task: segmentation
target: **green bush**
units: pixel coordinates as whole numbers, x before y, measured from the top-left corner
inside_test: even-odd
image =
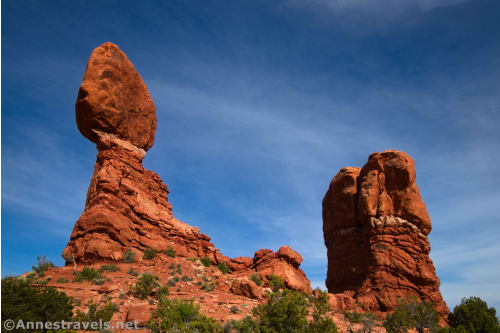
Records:
[[[307,322],[306,318],[308,314],[307,307],[309,303],[305,295],[300,292],[289,290],[287,289],[282,292],[278,291],[271,294],[270,295],[267,303],[259,305],[252,310],[253,315],[259,320],[259,326],[265,330],[281,332],[291,332],[303,329],[307,326]]]
[[[266,278],[268,278],[268,282],[272,290],[275,292],[279,290],[284,288],[284,284],[283,279],[279,278],[281,277],[276,276],[273,274],[271,274],[271,275]]]
[[[222,262],[217,265],[217,266],[220,271],[224,274],[227,274],[230,270],[230,269],[227,263],[226,262]]]
[[[62,278],[58,278],[56,281],[56,283],[65,283],[70,282],[66,279],[61,277]]]
[[[92,268],[85,266],[82,270],[82,271],[76,273],[75,276],[74,281],[78,282],[82,282],[84,280],[91,281],[89,282],[94,282],[100,279],[102,279],[102,276],[100,271],[95,269],[96,268]]]
[[[238,308],[238,307],[233,305],[233,306],[230,307],[229,310],[230,313],[237,314],[240,312]]]
[[[200,260],[202,264],[206,267],[210,267],[212,264],[211,260],[207,257],[202,257]]]
[[[169,257],[175,258],[176,256],[176,251],[170,246],[165,250],[162,252]]]
[[[134,269],[132,268],[131,267],[127,273],[133,276],[137,276],[140,274]]]
[[[215,283],[211,282],[206,282],[205,284],[204,282],[201,288],[203,290],[209,292],[213,291],[215,288]]]
[[[101,271],[114,272],[120,271],[120,268],[114,264],[105,264],[107,265],[102,265],[100,269]]]
[[[135,285],[133,289],[135,296],[141,299],[145,299],[152,293],[153,289],[157,288],[159,286],[158,281],[158,277],[154,275],[147,273],[145,273],[140,276]]]
[[[500,332],[500,327],[496,315],[496,311],[494,308],[488,307],[487,303],[478,297],[471,297],[467,298],[463,298],[460,304],[455,307],[452,313],[450,313],[448,318],[450,326],[457,332],[460,327],[472,333],[478,333],[489,332],[496,333]]]
[[[127,263],[131,263],[135,262],[136,253],[130,249],[129,249],[124,253],[123,258],[123,262]]]
[[[147,260],[151,260],[156,257],[157,253],[157,250],[152,248],[148,248],[144,251],[143,258],[143,259]]]
[[[164,296],[168,296],[169,294],[169,289],[168,285],[164,285],[160,287],[159,286],[157,293],[158,297],[160,298]]]
[[[11,277],[3,278],[1,283],[2,325],[3,332],[3,325],[5,320],[10,319],[17,323],[20,319],[25,323],[29,321],[34,322],[48,322],[71,321],[73,316],[73,300],[64,293],[58,291],[52,287],[47,287],[33,286],[27,280]]]
[[[88,309],[87,313],[82,312],[78,309],[75,318],[77,322],[83,323],[87,322],[89,323],[94,322],[98,322],[102,319],[102,322],[109,322],[114,312],[118,311],[117,305],[111,302],[107,303],[104,307],[98,308],[98,305],[94,303],[90,300],[88,305]]]
[[[186,275],[183,275],[181,279],[183,280],[181,281],[188,282],[193,280],[193,279]]]
[[[431,303],[425,300],[419,302],[417,298],[411,297],[412,298],[403,299],[398,301],[398,305],[394,309],[394,313],[387,315],[384,325],[388,333],[393,333],[406,332],[411,328],[415,328],[419,333],[423,333],[427,329],[435,330],[437,328],[437,324],[439,320],[439,316]]]
[[[54,264],[48,260],[45,256],[46,255],[41,255],[37,257],[37,266],[32,266],[33,271],[35,271],[38,275],[38,276],[42,277],[46,271],[50,268],[54,267]]]
[[[171,263],[168,267],[170,269],[174,270],[176,267],[175,263]]]
[[[329,302],[330,297],[327,292],[317,289],[315,295],[311,298],[311,302],[313,306],[312,316],[313,320],[309,324],[309,332],[315,332],[319,333],[328,332],[335,333],[337,332],[337,328],[335,324],[331,318],[327,316],[327,312],[330,311],[330,307]]]
[[[252,274],[250,277],[250,281],[251,280],[258,286],[260,286],[262,284],[262,280],[260,276],[256,274]]]
[[[211,333],[218,332],[222,329],[215,319],[207,317],[200,313],[200,306],[192,300],[169,299],[165,297],[161,297],[157,307],[153,312],[151,318],[148,323],[148,327],[154,332],[190,332]]]

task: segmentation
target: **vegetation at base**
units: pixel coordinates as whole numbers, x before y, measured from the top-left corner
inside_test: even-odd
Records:
[[[230,270],[228,264],[226,262],[222,262],[217,265],[217,266],[220,271],[224,274],[227,274],[229,271]]]
[[[439,319],[439,316],[431,303],[425,300],[421,301],[414,297],[410,298],[400,299],[392,314],[387,315],[384,325],[388,333],[393,333],[408,332],[409,329],[414,328],[420,333],[424,333],[425,329],[436,330]]]
[[[85,280],[94,283],[98,282],[97,285],[103,278],[101,274],[101,271],[86,266],[81,270],[83,271],[76,272],[74,279],[74,281],[79,282],[81,282]]]
[[[137,276],[140,274],[134,269],[132,268],[131,267],[127,273],[133,276]]]
[[[158,277],[155,275],[147,273],[143,273],[139,278],[135,284],[133,288],[133,292],[135,296],[141,299],[145,299],[151,294],[153,290],[159,286],[158,281]]]
[[[201,289],[207,292],[210,292],[214,290],[215,288],[215,283],[213,282],[206,282],[202,285]]]
[[[144,252],[143,255],[143,259],[147,260],[151,260],[156,257],[158,251],[155,249],[151,248],[147,248]]]
[[[255,274],[253,274],[250,276],[250,280],[254,282],[257,286],[260,286],[262,284],[262,280],[259,275]]]
[[[170,246],[165,250],[162,252],[169,257],[174,258],[176,257],[176,251]]]
[[[210,267],[212,264],[211,260],[207,257],[204,257],[200,258],[201,263],[206,267]]]
[[[164,285],[160,287],[159,286],[157,293],[158,298],[165,297],[163,296],[168,296],[170,294],[168,285]]]
[[[329,297],[327,293],[319,290],[316,291],[316,296],[309,297],[301,292],[286,289],[284,290],[279,290],[269,294],[268,302],[254,307],[252,311],[254,318],[248,316],[241,320],[228,322],[225,327],[225,332],[231,332],[248,333],[252,332],[259,333],[276,332],[280,333],[291,332],[336,333],[337,329],[333,321],[326,314],[329,310]],[[306,320],[309,313],[308,308],[312,306],[312,321]]]
[[[56,281],[56,283],[66,283],[70,281],[66,279],[61,277],[62,278],[58,278]]]
[[[102,319],[102,322],[109,322],[114,312],[118,311],[117,305],[111,302],[109,302],[105,305],[98,309],[98,305],[94,303],[90,300],[88,305],[88,309],[87,313],[82,312],[78,309],[75,317],[76,321],[81,323],[88,322],[98,322]]]
[[[275,292],[279,290],[284,288],[284,280],[279,277],[274,275],[274,274],[270,274],[272,275],[267,276],[268,280],[268,282],[273,292]]]
[[[136,254],[132,249],[128,249],[123,255],[123,262],[127,263],[131,263],[135,262]]]
[[[106,265],[102,265],[100,269],[103,273],[105,271],[110,272],[115,272],[120,271],[120,268],[114,264],[104,264]]]
[[[498,320],[496,316],[496,311],[494,308],[488,307],[487,303],[478,297],[470,297],[468,298],[463,298],[460,304],[455,307],[452,313],[450,313],[448,318],[450,326],[451,327],[440,331],[441,332],[460,333],[464,332],[479,333],[487,332],[496,333],[500,333],[500,328]]]
[[[240,312],[237,306],[234,305],[230,307],[229,310],[230,313],[237,314]]]
[[[183,275],[181,279],[182,281],[187,282],[191,281],[194,279],[186,275]]]
[[[346,311],[344,314],[345,318],[348,319],[349,323],[346,323],[346,328],[348,333],[360,332],[361,333],[368,333],[373,332],[375,327],[380,326],[380,319],[372,313],[370,312],[363,313],[359,313],[355,311],[351,312]],[[362,324],[362,326],[355,330],[351,325],[352,323],[357,324]]]
[[[47,287],[32,285],[31,282],[21,278],[7,277],[2,279],[1,286],[2,322],[2,328],[5,320],[10,319],[17,323],[20,319],[25,323],[29,321],[34,322],[58,322],[63,320],[70,321],[73,316],[73,300],[64,293],[58,291],[52,287]]]
[[[154,332],[197,332],[204,333],[221,332],[222,328],[215,320],[200,313],[200,306],[192,300],[169,299],[165,297],[161,297],[157,307],[153,312],[151,318],[148,323],[148,327]]]
[[[54,264],[47,259],[45,255],[41,255],[37,257],[37,264],[36,266],[32,266],[33,271],[37,273],[38,276],[43,277],[44,273],[50,268],[54,267]]]

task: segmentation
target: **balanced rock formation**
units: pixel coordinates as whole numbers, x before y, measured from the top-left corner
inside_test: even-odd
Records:
[[[351,167],[343,168],[333,179],[323,200],[323,228],[325,244],[328,251],[328,268],[326,285],[330,293],[347,295],[353,298],[366,309],[375,312],[388,312],[397,304],[399,298],[414,296],[431,302],[443,318],[449,311],[439,291],[440,281],[436,275],[432,260],[429,258],[430,246],[427,236],[430,232],[432,227],[430,218],[417,186],[414,162],[405,152],[390,150],[371,155],[363,168]]]
[[[63,257],[68,264],[75,263],[91,264],[121,261],[125,253],[130,250],[136,253],[139,260],[146,249],[151,248],[161,251],[172,248],[179,257],[208,257],[214,264],[225,262],[238,280],[233,287],[233,293],[259,299],[263,295],[262,288],[268,285],[268,277],[274,275],[282,278],[287,287],[311,293],[310,282],[299,267],[302,261],[301,255],[285,245],[276,253],[270,250],[259,250],[253,258],[242,257],[231,259],[222,255],[199,229],[177,220],[174,216],[168,198],[169,190],[157,174],[144,168],[142,162],[147,150],[153,145],[156,126],[155,106],[142,79],[124,53],[113,43],[105,43],[94,50],[90,57],[76,103],[76,117],[79,130],[87,138],[96,144],[98,150],[97,159],[87,196],[84,211],[75,225],[69,242],[63,252]],[[257,288],[248,277],[255,273],[262,277],[263,285]]]
[[[111,43],[104,43],[93,51],[88,61],[87,68],[78,95],[76,105],[76,119],[79,130],[87,139],[99,144],[101,139],[98,133],[112,134],[118,138],[129,142],[133,145],[146,151],[153,145],[156,128],[156,119],[155,106],[143,81],[133,65],[122,51],[115,45]]]
[[[196,228],[179,221],[173,215],[171,205],[168,201],[168,189],[157,174],[143,168],[142,161],[148,149],[153,145],[156,126],[155,106],[142,79],[125,54],[113,43],[105,43],[94,50],[90,57],[76,103],[76,117],[79,130],[87,138],[96,143],[98,151],[97,158],[83,213],[75,225],[69,242],[63,253],[64,260],[85,263],[100,261],[116,261],[122,259],[124,253],[129,249],[139,253],[150,247],[161,251],[172,247],[179,255],[190,256],[208,256],[214,263],[220,260],[226,260],[212,244],[209,237],[203,234]]]

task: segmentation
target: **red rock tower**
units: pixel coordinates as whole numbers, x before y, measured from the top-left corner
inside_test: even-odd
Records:
[[[208,256],[216,262],[220,253],[212,244],[209,237],[200,233],[199,229],[178,221],[173,215],[171,205],[168,201],[168,189],[157,174],[143,168],[142,161],[148,149],[153,145],[156,128],[156,117],[154,104],[144,82],[133,65],[122,51],[114,44],[107,42],[96,48],[90,56],[76,102],[76,121],[81,134],[96,144],[98,150],[97,159],[87,196],[85,210],[75,225],[68,244],[63,253],[64,260],[86,263],[120,260],[127,249],[131,248],[140,252],[149,247],[162,250],[172,247],[179,255]]]
[[[432,302],[439,313],[444,317],[449,311],[439,291],[440,281],[436,275],[433,263],[429,257],[430,245],[427,237],[432,227],[430,218],[417,186],[414,162],[406,153],[394,150],[371,154],[364,168],[350,167],[343,168],[333,179],[323,200],[323,226],[324,238],[328,253],[328,268],[326,285],[330,293],[344,293],[356,299],[365,309],[376,312],[388,312],[397,302],[399,297],[414,296]]]

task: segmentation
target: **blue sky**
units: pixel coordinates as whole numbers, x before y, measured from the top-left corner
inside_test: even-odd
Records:
[[[2,276],[24,273],[42,253],[58,264],[74,224],[82,212],[96,154],[94,145],[77,132],[73,107],[90,51],[105,41],[118,43],[142,75],[157,106],[158,126],[155,144],[144,160],[145,167],[158,173],[171,190],[170,198],[176,217],[202,229],[227,256],[251,256],[260,248],[278,249],[282,244],[290,245],[304,256],[303,268],[314,286],[324,287],[327,254],[322,239],[321,201],[332,177],[344,166],[363,166],[370,153],[394,148],[408,152],[416,161],[417,181],[432,219],[431,255],[442,283],[441,291],[451,309],[462,297],[477,295],[500,310],[500,219],[497,209],[500,202],[500,26],[498,1],[412,0],[167,1],[68,1],[2,0]]]

